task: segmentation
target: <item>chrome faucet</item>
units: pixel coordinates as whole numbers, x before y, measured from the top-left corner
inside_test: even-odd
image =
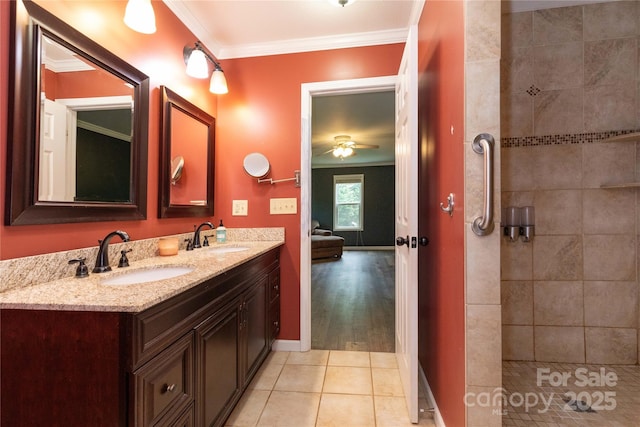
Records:
[[[128,234],[123,231],[117,230],[110,233],[103,239],[98,241],[99,243],[99,248],[95,265],[93,269],[93,273],[99,273],[104,272],[111,271],[111,268],[109,264],[108,250],[108,246],[111,238],[117,235],[125,242],[128,242],[130,239]]]
[[[202,247],[200,241],[200,232],[203,226],[207,226],[211,229],[215,228],[211,222],[203,222],[196,228],[194,232],[193,243],[193,248],[200,248]]]

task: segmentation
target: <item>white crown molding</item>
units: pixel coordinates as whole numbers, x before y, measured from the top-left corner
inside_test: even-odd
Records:
[[[163,2],[174,14],[194,35],[198,40],[202,42],[213,55],[218,59],[220,50],[221,47],[217,41],[210,39],[207,35],[209,34],[207,29],[189,10],[183,1],[179,0],[163,0]]]
[[[285,54],[336,49],[359,47],[365,46],[389,44],[406,42],[409,28],[392,30],[338,35],[333,36],[310,38],[282,40],[280,41],[246,45],[233,47],[223,47],[220,51],[220,55],[219,59],[225,59]]]
[[[96,69],[85,62],[78,59],[74,58],[62,60],[54,60],[45,56],[43,58],[43,62],[46,68],[56,73],[70,72],[87,71],[92,71]]]
[[[273,55],[325,50],[389,44],[406,42],[410,23],[407,23],[407,28],[373,32],[347,34],[324,37],[283,40],[279,41],[235,46],[221,46],[218,41],[211,38],[207,29],[188,9],[181,0],[162,0],[178,18],[211,52],[218,60],[227,59]],[[419,0],[414,7],[413,15],[417,14],[418,18],[424,2]]]

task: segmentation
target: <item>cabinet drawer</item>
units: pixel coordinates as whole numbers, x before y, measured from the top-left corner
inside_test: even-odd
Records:
[[[193,403],[182,413],[174,417],[166,417],[158,424],[154,427],[195,427],[194,412],[194,408]]]
[[[274,270],[269,273],[269,300],[271,304],[280,297],[280,273],[279,268]]]
[[[164,418],[172,416],[187,407],[193,400],[194,391],[193,378],[193,333],[189,333],[180,339],[134,373],[136,408],[136,426],[152,426],[162,422]]]
[[[270,343],[273,343],[279,333],[280,329],[280,299],[275,300],[270,307],[269,318],[269,331]]]

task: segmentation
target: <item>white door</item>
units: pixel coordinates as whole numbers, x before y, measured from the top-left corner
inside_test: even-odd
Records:
[[[75,165],[70,164],[68,157],[67,142],[67,106],[45,98],[43,105],[41,117],[41,139],[39,155],[39,188],[38,201],[73,201],[73,189],[68,188],[68,176],[71,170],[75,175]]]
[[[418,81],[417,70],[417,28],[414,24],[410,29],[408,38],[403,55],[396,85],[396,174],[395,178],[396,192],[395,208],[396,214],[395,223],[397,242],[395,254],[396,264],[395,280],[396,292],[396,354],[411,422],[417,423],[418,419],[418,320],[417,316],[418,306],[417,275],[418,267],[417,248],[418,214],[417,205],[418,197],[418,141],[417,108]]]

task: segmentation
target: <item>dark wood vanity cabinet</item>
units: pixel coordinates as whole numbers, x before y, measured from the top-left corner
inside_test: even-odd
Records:
[[[44,310],[0,310],[0,388],[0,425],[41,426],[151,426],[206,427],[223,425],[237,402],[269,352],[279,325],[279,249],[275,249],[139,313],[84,312]]]
[[[242,296],[228,303],[225,309],[213,315],[196,327],[196,346],[197,350],[196,375],[201,380],[199,393],[202,404],[197,415],[198,425],[207,426],[222,426],[238,399],[270,350],[270,341],[267,328],[267,294],[268,274],[249,284]]]

